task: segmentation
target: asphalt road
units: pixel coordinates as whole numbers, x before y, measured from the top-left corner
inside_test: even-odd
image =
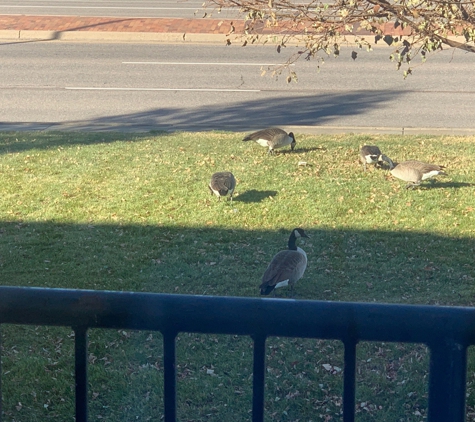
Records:
[[[160,17],[201,18],[203,15],[201,11],[204,0],[132,0],[91,0],[87,1],[65,0],[0,0],[0,14],[49,15],[97,16],[100,17],[106,16],[129,17]],[[221,15],[231,14],[229,16],[235,16],[237,12],[224,10]]]
[[[284,60],[294,49],[289,48],[279,55],[270,47],[253,47],[194,45],[70,43],[50,41],[51,42],[0,43],[1,61],[0,65],[1,129],[142,130],[202,130],[216,129],[245,131],[272,125],[294,128],[300,126],[302,131],[344,131],[410,132],[414,130],[437,133],[475,133],[475,88],[474,55],[448,51],[430,57],[427,63],[415,69],[414,74],[405,80],[388,59],[390,49],[379,48],[370,53],[360,52],[357,60],[353,62],[348,49],[337,59],[329,58],[318,73],[315,62],[300,61],[294,68],[300,78],[298,83],[286,84],[284,76],[276,80],[268,76],[261,77],[261,69]]]

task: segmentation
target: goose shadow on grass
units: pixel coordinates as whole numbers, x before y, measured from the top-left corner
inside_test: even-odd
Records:
[[[299,153],[306,153],[314,151],[325,151],[328,149],[325,147],[303,147],[301,148],[295,149],[294,152]]]
[[[419,185],[421,186],[416,186],[412,189],[432,189],[453,188],[460,188],[471,187],[475,186],[475,184],[474,183],[462,182],[445,182],[434,181],[424,184]],[[407,188],[411,190],[411,187]]]
[[[233,201],[245,202],[248,203],[257,202],[261,202],[265,199],[271,197],[273,197],[277,195],[277,191],[271,191],[269,190],[261,191],[253,189],[244,192],[233,198]]]
[[[325,151],[328,148],[322,147],[304,147],[300,148],[295,148],[294,150],[288,149],[281,149],[277,150],[274,154],[267,154],[272,156],[273,155],[277,156],[280,155],[308,153],[309,152],[321,150]]]

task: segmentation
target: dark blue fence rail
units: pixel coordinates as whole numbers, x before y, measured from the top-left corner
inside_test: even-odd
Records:
[[[475,343],[475,308],[374,304],[199,296],[30,288],[0,287],[0,323],[66,326],[73,327],[75,335],[76,422],[86,422],[88,417],[87,384],[87,329],[92,328],[104,328],[150,330],[161,331],[164,343],[164,413],[166,422],[175,422],[176,416],[175,338],[179,332],[226,334],[252,336],[254,343],[253,387],[252,421],[259,422],[264,420],[265,343],[268,336],[280,336],[342,340],[345,352],[344,365],[343,417],[345,422],[355,421],[355,383],[356,349],[358,341],[372,341],[425,343],[430,350],[428,421],[460,422],[465,420],[466,364],[467,347]],[[255,322],[264,320],[268,323],[262,326]]]

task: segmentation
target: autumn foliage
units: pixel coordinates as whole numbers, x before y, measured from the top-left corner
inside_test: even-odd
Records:
[[[415,56],[420,56],[424,61],[427,54],[447,47],[462,49],[469,52],[475,52],[475,10],[473,1],[415,0],[331,0],[324,2],[314,0],[306,1],[274,0],[206,0],[205,6],[214,10],[234,8],[240,11],[243,19],[231,26],[230,33],[242,33],[243,44],[268,42],[271,38],[275,41],[277,36],[278,51],[291,41],[297,41],[301,47],[297,53],[289,59],[289,64],[302,56],[308,59],[317,59],[317,64],[329,55],[339,55],[342,47],[350,44],[359,48],[371,49],[376,43],[384,43],[393,47],[391,59],[396,61],[398,70],[403,64],[405,75],[411,73],[411,63]],[[352,51],[352,56],[356,59],[356,52]]]

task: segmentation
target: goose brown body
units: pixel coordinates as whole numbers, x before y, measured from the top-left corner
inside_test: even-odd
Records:
[[[259,286],[261,295],[268,295],[277,288],[289,285],[293,292],[293,286],[303,275],[307,266],[307,256],[304,250],[296,246],[296,239],[299,237],[309,237],[303,229],[297,228],[291,231],[288,244],[288,249],[278,252],[272,259],[263,276],[261,285]]]
[[[219,201],[222,196],[230,195],[230,198],[232,202],[232,197],[236,184],[236,180],[234,176],[231,172],[226,171],[224,172],[217,172],[212,175],[209,185],[209,188],[212,194],[214,193],[218,198]]]
[[[406,188],[409,188],[420,185],[421,181],[440,175],[446,175],[445,170],[443,172],[444,166],[414,160],[410,160],[399,163],[392,161],[389,157],[382,155],[383,160],[389,163],[390,167],[390,173],[395,177],[404,181],[409,182]]]
[[[242,141],[254,141],[260,145],[268,148],[268,154],[273,154],[274,150],[285,146],[290,145],[292,151],[295,147],[296,143],[294,134],[292,132],[288,133],[280,128],[272,127],[255,132],[248,135]]]

